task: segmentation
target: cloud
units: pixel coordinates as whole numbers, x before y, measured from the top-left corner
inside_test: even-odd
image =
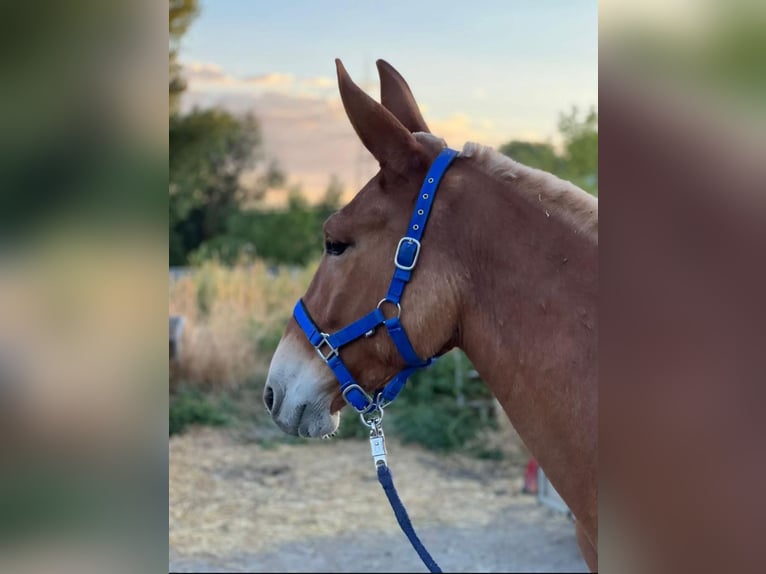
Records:
[[[284,87],[292,85],[295,80],[291,74],[275,73],[277,72],[243,78],[242,83],[255,86],[274,87]]]
[[[345,186],[347,200],[377,171],[377,162],[362,145],[349,122],[338,93],[336,80],[328,77],[296,77],[289,73],[274,72],[243,78],[236,78],[215,64],[192,62],[185,65],[189,87],[183,97],[183,109],[218,106],[236,113],[252,113],[260,123],[266,153],[277,160],[288,176],[290,182],[302,184],[304,192],[312,199],[318,199],[326,188],[331,175],[337,175]],[[450,146],[460,150],[467,140],[495,146],[509,139],[506,134],[500,135],[495,123],[485,118],[477,118],[465,113],[457,113],[444,117],[432,117],[424,106],[423,113],[434,134],[444,138]],[[373,97],[378,98],[379,88],[373,84],[365,86]]]
[[[201,84],[209,84],[222,86],[235,84],[237,80],[232,76],[226,73],[219,65],[212,63],[191,61],[183,63],[183,74],[188,84],[198,86]]]
[[[182,63],[184,76],[190,88],[198,90],[212,90],[223,88],[245,92],[261,93],[267,91],[277,91],[295,95],[324,96],[337,89],[337,81],[333,78],[321,76],[298,78],[292,74],[275,71],[256,75],[240,77],[227,72],[219,65],[207,62],[190,61]],[[377,84],[371,87],[377,88]]]
[[[276,159],[292,183],[299,183],[308,197],[313,200],[319,199],[324,192],[332,174],[338,176],[344,185],[347,200],[377,171],[377,164],[360,142],[349,122],[338,99],[331,99],[271,91],[263,93],[222,90],[215,92],[191,88],[184,94],[182,110],[186,111],[196,106],[203,108],[220,107],[237,114],[252,113],[257,119],[262,131],[265,152],[268,157]]]
[[[336,85],[336,80],[328,77],[312,77],[305,80],[306,85],[308,86],[320,88],[334,88]]]
[[[444,118],[425,118],[432,132],[445,139],[450,146],[459,149],[468,141],[476,142],[486,145],[498,145],[503,138],[493,130],[494,123],[486,119],[475,119],[463,113],[456,113]]]

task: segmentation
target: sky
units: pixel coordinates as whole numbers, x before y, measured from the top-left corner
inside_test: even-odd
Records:
[[[237,113],[252,112],[262,127],[266,155],[276,160],[288,175],[290,184],[299,184],[311,199],[322,194],[333,174],[342,181],[348,198],[378,169],[374,160],[359,142],[346,117],[338,93],[334,59],[340,57],[353,80],[379,100],[376,58],[385,59],[405,77],[432,132],[459,150],[467,140],[493,146],[515,139],[557,142],[558,115],[576,106],[584,110],[598,105],[598,5],[596,0],[543,1],[481,0],[458,2],[447,0],[372,1],[368,0],[201,0],[201,12],[182,41],[180,55],[188,85],[181,108],[220,106]]]

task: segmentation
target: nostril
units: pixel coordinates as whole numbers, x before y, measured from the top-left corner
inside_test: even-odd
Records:
[[[264,395],[263,397],[266,408],[269,413],[271,413],[274,403],[274,392],[271,386],[267,385],[264,390]]]

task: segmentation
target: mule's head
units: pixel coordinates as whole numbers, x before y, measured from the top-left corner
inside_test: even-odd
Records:
[[[386,294],[394,269],[393,259],[399,240],[405,233],[423,179],[432,161],[445,146],[444,142],[430,134],[406,82],[388,63],[378,60],[383,104],[378,103],[352,82],[341,62],[336,60],[340,93],[348,118],[362,142],[380,164],[380,171],[362,188],[351,202],[327,219],[324,225],[325,253],[303,299],[306,308],[316,325],[325,333],[332,333],[372,311]],[[449,245],[450,177],[444,177],[432,209],[416,268],[401,300],[401,319],[415,351],[423,359],[447,350],[455,344],[458,309],[459,274],[454,267],[453,251]],[[291,319],[272,359],[264,394],[264,401],[276,424],[288,434],[317,437],[335,432],[339,422],[339,412],[345,403],[335,376],[309,343],[295,320]],[[380,326],[372,336],[362,338],[341,348],[341,358],[363,390],[371,393],[382,387],[405,365],[384,327]],[[387,317],[398,312],[392,304],[384,303],[381,307]]]

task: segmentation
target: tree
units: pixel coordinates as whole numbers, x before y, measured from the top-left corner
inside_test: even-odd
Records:
[[[240,119],[220,109],[196,110],[184,116],[171,116],[169,137],[170,197],[170,265],[186,264],[188,254],[204,242],[224,233],[229,217],[238,210],[244,202],[258,197],[266,191],[258,185],[246,188],[241,185],[241,177],[244,171],[253,168],[262,157],[260,153],[261,137],[257,122],[251,115]],[[260,180],[261,185],[268,185],[279,179],[276,167],[271,166],[265,177]]]
[[[263,160],[261,132],[255,118],[249,115],[240,118],[220,109],[195,110],[182,116],[178,110],[180,97],[186,88],[178,60],[181,39],[199,13],[199,0],[169,0],[170,66],[169,99],[170,103],[169,166],[170,265],[183,265],[215,256],[227,263],[235,263],[240,257],[256,255],[274,263],[306,264],[322,250],[321,224],[338,207],[343,188],[337,177],[333,175],[324,196],[316,206],[309,205],[298,186],[291,189],[286,210],[266,209],[260,202],[268,188],[284,185],[285,176],[273,161],[250,185],[243,185],[242,175],[252,170]]]
[[[553,173],[560,173],[563,168],[563,161],[556,153],[553,147],[550,143],[540,143],[514,140],[500,146],[499,151],[504,154],[525,165]]]
[[[181,39],[199,13],[199,7],[198,0],[169,0],[169,36],[170,40],[169,57],[169,106],[171,115],[177,114],[180,97],[186,87],[186,82],[181,76],[178,55]]]
[[[255,209],[243,210],[232,213],[227,221],[226,232],[202,243],[192,258],[201,260],[213,257],[227,264],[235,263],[243,258],[258,257],[272,264],[305,265],[323,252],[322,225],[327,217],[339,208],[343,187],[336,176],[332,176],[324,195],[317,204],[311,206],[298,185],[294,185],[289,189],[287,207],[279,209],[275,208],[265,209],[261,206]]]
[[[592,107],[581,121],[579,117],[579,110],[574,106],[568,114],[561,114],[559,121],[559,131],[562,135],[564,140],[564,149],[563,158],[566,166],[565,173],[566,177],[581,187],[594,195],[598,195],[598,114]]]
[[[527,166],[547,171],[572,182],[594,195],[598,195],[598,116],[595,109],[590,109],[583,119],[579,118],[579,110],[574,106],[570,112],[561,114],[559,119],[558,128],[563,140],[563,150],[559,154],[550,143],[542,143],[513,140],[499,147],[498,151]]]
[[[332,174],[324,195],[316,207],[318,219],[322,222],[333,213],[339,209],[344,189],[343,184],[336,174]]]

